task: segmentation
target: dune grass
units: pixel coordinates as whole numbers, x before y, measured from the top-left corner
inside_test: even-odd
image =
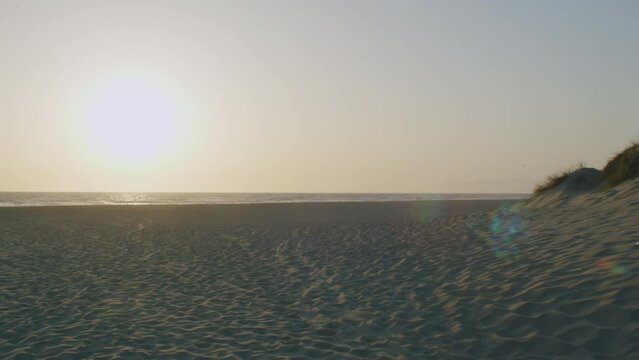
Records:
[[[626,181],[639,176],[639,142],[632,142],[631,145],[611,158],[602,171],[605,183],[610,188],[618,185]],[[566,180],[571,174],[585,166],[582,162],[577,165],[565,170],[560,171],[547,177],[544,182],[536,186],[533,192],[533,196],[540,195],[556,187]]]
[[[585,163],[580,163],[572,167],[558,172],[547,177],[544,182],[536,186],[533,192],[533,196],[536,196],[546,192],[554,188],[559,185],[564,181],[572,174],[577,170],[585,167]]]
[[[631,145],[613,157],[606,165],[603,169],[604,176],[609,187],[613,187],[633,178],[639,176],[639,142],[633,142]]]

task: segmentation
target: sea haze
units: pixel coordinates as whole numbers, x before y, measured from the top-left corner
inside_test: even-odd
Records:
[[[0,192],[0,207],[47,206],[92,205],[156,205],[197,204],[235,204],[268,203],[328,202],[363,202],[388,201],[452,200],[504,200],[523,199],[529,194],[428,194],[402,193],[385,193],[381,194],[371,193],[364,194],[360,193],[98,193],[94,192],[86,193],[54,192]]]

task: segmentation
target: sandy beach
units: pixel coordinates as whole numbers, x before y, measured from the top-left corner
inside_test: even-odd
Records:
[[[639,40],[639,1],[526,1],[496,0],[416,1],[174,0],[80,1],[0,0],[0,360],[109,359],[362,360],[639,360]]]
[[[553,207],[536,207],[502,201],[461,201],[173,206],[109,206],[0,208],[0,357],[9,359],[46,358],[165,358],[292,359],[296,358],[431,359],[639,359],[639,184],[636,180],[623,188]]]

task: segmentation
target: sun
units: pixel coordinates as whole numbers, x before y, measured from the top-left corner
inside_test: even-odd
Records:
[[[147,79],[130,77],[111,80],[98,86],[88,97],[84,114],[86,139],[94,151],[114,162],[121,164],[131,164],[140,165],[144,163],[156,162],[161,160],[175,150],[180,137],[181,129],[180,124],[182,115],[178,101],[167,89],[156,83]]]

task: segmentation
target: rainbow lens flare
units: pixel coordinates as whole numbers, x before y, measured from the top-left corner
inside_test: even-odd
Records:
[[[603,269],[607,270],[612,273],[615,274],[620,275],[625,274],[629,271],[628,270],[627,266],[624,265],[617,261],[610,259],[602,259],[597,262],[597,267]]]
[[[491,234],[490,241],[496,256],[499,257],[519,254],[518,244],[527,237],[528,220],[525,211],[519,206],[511,206],[509,207],[503,207],[496,211],[492,217],[490,226]]]

